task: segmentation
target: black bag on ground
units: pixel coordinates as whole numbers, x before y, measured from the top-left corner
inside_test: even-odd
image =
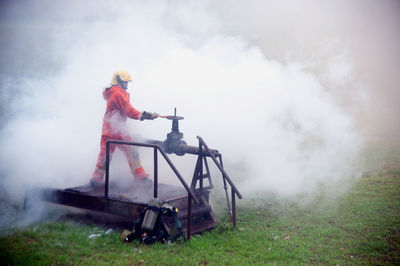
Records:
[[[178,209],[172,206],[167,203],[156,198],[151,200],[150,200],[147,206],[143,212],[139,215],[131,231],[125,230],[122,232],[121,237],[124,242],[131,242],[135,239],[139,239],[141,243],[150,244],[154,243],[158,241],[164,243],[168,241],[176,241],[180,239],[186,240],[185,236],[182,230],[182,227],[177,215]],[[177,233],[172,236],[169,235],[162,217],[172,217]]]

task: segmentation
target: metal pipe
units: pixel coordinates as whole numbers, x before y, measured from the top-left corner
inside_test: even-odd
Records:
[[[230,185],[239,198],[242,199],[242,196],[233,183],[226,172],[225,171],[221,166],[215,157],[213,153],[210,153],[210,157],[211,157],[215,164],[223,174]],[[200,136],[197,136],[197,137],[201,142],[205,149],[209,151],[210,150],[207,145],[204,141]]]
[[[159,145],[156,143],[146,143],[136,142],[132,142],[116,140],[108,140],[109,143],[112,143],[126,145],[138,146],[145,147],[153,147],[159,148]]]
[[[199,163],[200,157],[197,158],[199,159],[197,159],[195,168],[194,173],[192,178],[191,189],[196,189],[197,182],[198,178],[199,168]]]
[[[157,149],[158,148],[154,147],[154,198],[157,198],[158,196],[158,158]]]
[[[187,237],[189,241],[191,237],[191,232],[192,216],[192,212],[191,208],[192,202],[191,193],[188,193],[188,214],[187,231]]]
[[[209,182],[209,186],[213,187],[212,178],[211,180],[211,175],[208,164],[207,159],[207,157],[203,157],[205,168],[206,166],[206,170],[208,177]]]
[[[200,184],[200,188],[202,191],[203,187],[203,161],[202,157],[203,159],[202,152],[203,150],[201,142],[199,140],[199,170]]]
[[[196,203],[199,204],[199,200],[197,198],[193,193],[185,181],[182,177],[178,170],[176,168],[171,161],[164,151],[160,148],[159,149],[160,153],[162,154],[164,158],[167,162],[174,172],[185,188]]]
[[[228,189],[224,175],[222,175],[223,180],[224,184],[224,188],[227,202],[228,207],[227,212],[231,217],[232,219],[232,215],[230,206],[228,193],[227,189]],[[219,156],[219,160],[222,167],[223,167],[222,157],[221,153]]]
[[[178,147],[180,147],[180,151],[187,154],[198,155],[199,153],[199,148],[195,146],[186,145],[182,145]],[[162,147],[162,146],[164,142],[162,141],[147,139],[144,141],[149,144],[154,144],[158,145]],[[202,150],[203,156],[211,157],[208,151],[204,149]],[[216,156],[220,155],[219,154],[218,150],[210,149],[211,153],[212,153]]]
[[[233,227],[236,228],[236,207],[235,192],[233,187],[231,187],[232,203],[232,219]]]
[[[188,192],[196,203],[199,204],[199,200],[197,198],[190,189],[185,181],[182,177],[181,175],[167,155],[162,149],[159,145],[155,144],[143,143],[114,140],[108,140],[106,146],[106,162],[107,160],[107,156],[108,152],[107,151],[107,145],[112,143],[119,144],[136,146],[149,147],[157,148],[163,156],[178,178],[181,182],[184,187]],[[108,182],[107,185],[107,194],[108,196]],[[106,170],[108,169],[107,165],[107,161],[106,164]]]
[[[108,198],[109,180],[109,172],[110,156],[109,152],[110,148],[110,141],[107,141],[106,144],[106,166],[105,183],[105,194],[104,196],[107,200]]]
[[[184,152],[190,154],[197,155],[199,154],[199,150],[198,147],[186,145],[182,145],[181,148],[182,152]],[[220,154],[219,153],[218,150],[209,149],[211,150],[209,152],[204,149],[202,151],[203,156],[206,156],[210,157],[210,153],[211,152],[212,153],[216,155]]]

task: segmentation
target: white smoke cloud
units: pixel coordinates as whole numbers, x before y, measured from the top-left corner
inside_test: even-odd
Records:
[[[68,187],[87,183],[93,170],[99,150],[102,118],[105,110],[105,102],[101,94],[115,70],[123,68],[132,73],[133,81],[128,90],[131,94],[131,101],[136,109],[171,114],[176,106],[179,114],[185,117],[179,126],[189,144],[196,145],[196,135],[202,136],[209,145],[223,153],[227,171],[247,198],[255,192],[272,192],[284,198],[323,191],[335,193],[350,185],[360,173],[356,160],[362,145],[362,139],[355,129],[353,114],[338,101],[343,87],[351,86],[352,92],[364,87],[353,77],[354,67],[351,53],[345,48],[335,48],[332,56],[290,60],[270,56],[261,42],[254,42],[247,34],[233,33],[221,16],[219,6],[206,1],[201,3],[194,1],[177,2],[163,1],[116,1],[85,4],[73,2],[69,5],[58,3],[60,17],[36,22],[49,28],[52,41],[33,52],[42,53],[49,50],[56,60],[53,71],[40,72],[33,78],[23,77],[18,80],[18,95],[7,103],[8,111],[14,115],[2,126],[0,141],[1,182],[11,196],[21,197],[26,186]],[[171,122],[159,119],[151,122],[128,121],[131,131],[146,138],[165,140]],[[194,165],[185,162],[179,164],[190,180]],[[151,156],[142,149],[144,165],[151,171]],[[113,161],[113,169],[127,166],[117,154]],[[3,85],[4,95],[9,95],[15,88]],[[277,17],[275,23],[287,25]],[[269,34],[280,30],[267,28]],[[45,2],[54,8],[55,3]]]

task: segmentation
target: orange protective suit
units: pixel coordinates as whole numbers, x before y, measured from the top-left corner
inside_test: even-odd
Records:
[[[107,103],[106,111],[103,119],[102,132],[100,147],[101,147],[97,162],[95,171],[93,173],[91,180],[99,183],[103,180],[105,172],[106,142],[111,139],[115,140],[134,141],[130,136],[126,127],[126,123],[127,117],[134,119],[139,119],[141,112],[137,110],[130,104],[129,93],[119,85],[112,85],[103,92],[103,96]],[[110,144],[110,157],[114,152],[117,146],[127,158],[130,168],[135,178],[144,179],[148,177],[141,164],[137,150],[132,146]]]

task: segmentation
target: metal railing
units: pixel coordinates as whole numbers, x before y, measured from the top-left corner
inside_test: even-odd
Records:
[[[105,183],[105,187],[104,196],[107,200],[109,197],[109,183],[110,153],[110,145],[113,144],[136,146],[154,148],[154,193],[153,191],[154,198],[158,198],[158,151],[159,151],[173,171],[180,181],[186,190],[188,194],[188,218],[187,231],[188,239],[190,239],[191,233],[191,226],[192,214],[191,205],[192,199],[199,205],[199,201],[182,177],[182,176],[167,155],[158,144],[152,144],[135,142],[131,142],[115,140],[109,140],[106,144],[106,164]]]
[[[187,233],[189,240],[191,235],[192,205],[192,198],[196,204],[199,204],[199,200],[182,177],[182,176],[159,144],[151,143],[130,142],[117,140],[109,140],[106,144],[106,162],[105,185],[104,197],[108,200],[109,194],[109,179],[110,157],[110,145],[114,144],[136,146],[152,148],[154,149],[154,193],[153,191],[154,198],[158,198],[158,151],[160,152],[166,161],[180,181],[188,193],[188,216]],[[224,169],[222,161],[222,156],[218,151],[210,149],[203,139],[199,136],[197,136],[199,143],[198,151],[199,163],[196,167],[195,174],[197,170],[202,174],[203,170],[202,157],[210,157],[222,174],[226,196],[227,197],[228,207],[230,210],[227,188],[227,182],[231,187],[231,191],[232,219],[233,227],[236,227],[236,195],[239,199],[243,198],[241,194],[236,187]]]
[[[236,200],[235,195],[237,195],[239,199],[243,198],[241,194],[236,187],[226,172],[223,167],[222,160],[222,155],[219,153],[215,153],[211,151],[211,150],[205,142],[200,136],[197,136],[199,143],[200,168],[202,168],[202,163],[201,165],[202,158],[202,154],[205,150],[208,154],[210,158],[211,157],[215,164],[222,174],[224,185],[225,190],[228,204],[228,208],[230,208],[229,204],[226,181],[228,182],[231,187],[231,191],[232,215],[232,219],[233,227],[236,227]],[[218,163],[217,157],[219,158],[219,162]],[[201,174],[202,173],[202,169],[200,169]],[[203,149],[204,146],[204,150]]]

